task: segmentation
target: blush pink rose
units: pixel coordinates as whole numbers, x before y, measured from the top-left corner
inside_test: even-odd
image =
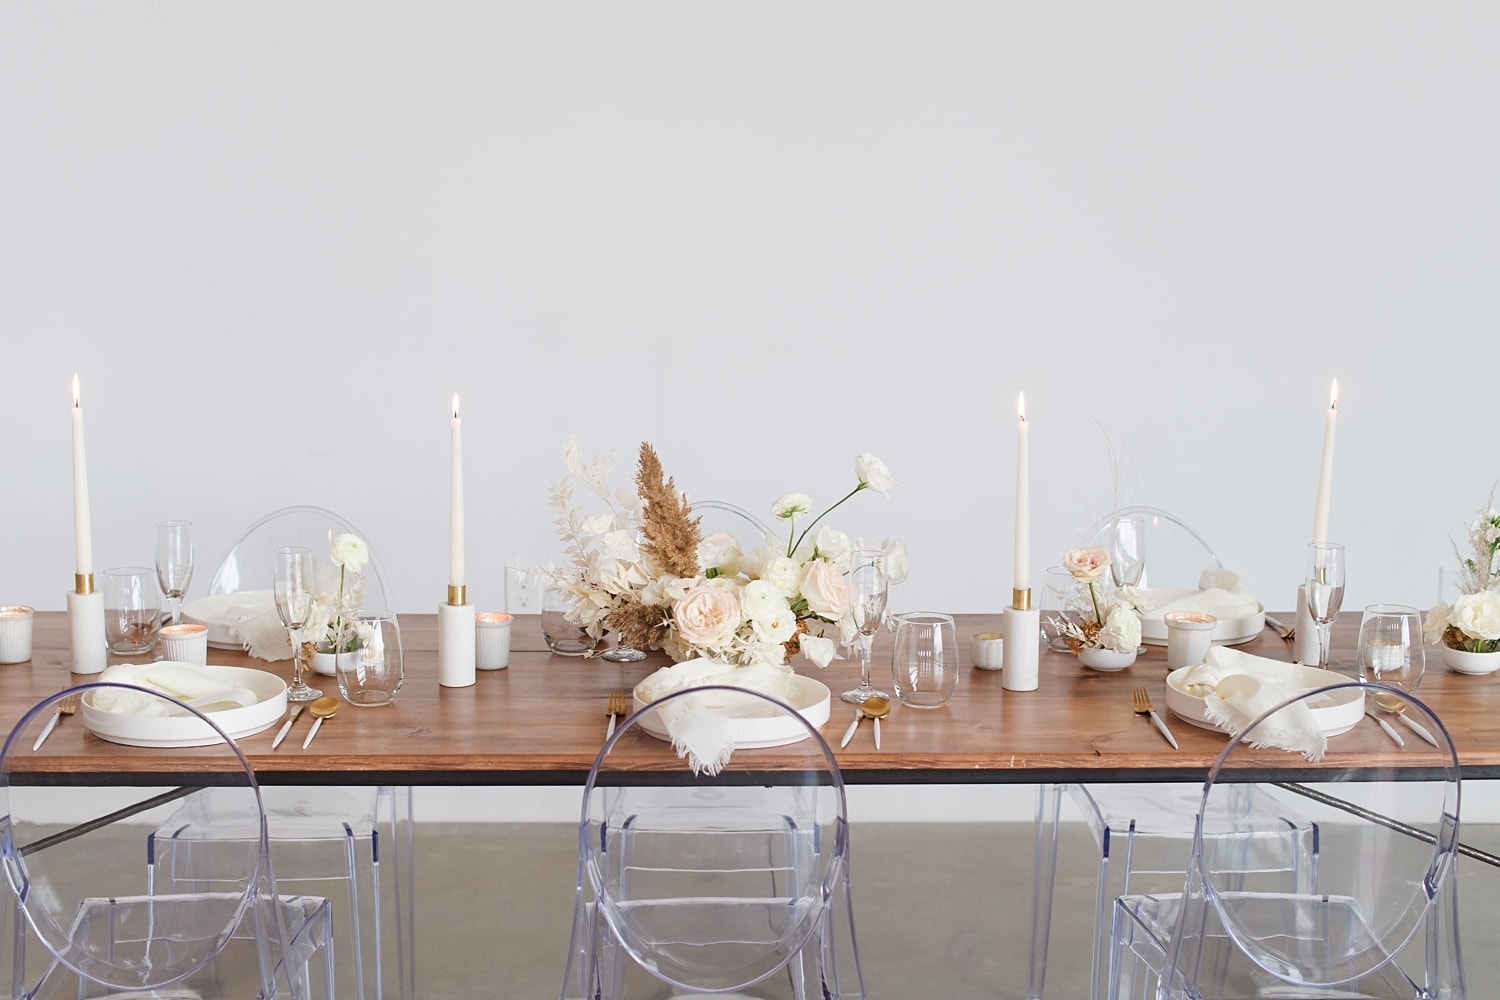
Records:
[[[738,597],[728,589],[697,585],[673,604],[673,614],[680,640],[690,645],[705,648],[719,648],[729,644],[742,622]]]

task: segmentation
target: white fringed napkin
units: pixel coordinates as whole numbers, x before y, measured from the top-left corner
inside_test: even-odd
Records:
[[[187,703],[195,703],[201,706],[216,705],[221,702],[243,706],[254,702],[254,693],[209,674],[204,668],[192,664],[163,661],[146,664],[114,664],[99,675],[98,682],[124,684],[159,692]],[[168,716],[178,712],[173,706],[140,692],[106,688],[94,691],[90,700],[93,707],[105,712],[149,716]]]
[[[1208,719],[1236,735],[1266,711],[1308,689],[1303,666],[1256,656],[1227,647],[1213,646],[1206,655],[1204,663],[1192,668],[1183,678],[1182,686],[1191,694],[1203,698]],[[1327,739],[1311,710],[1304,702],[1286,707],[1257,728],[1252,745],[1258,747],[1272,746],[1300,753],[1311,762],[1319,761],[1326,750]]]
[[[658,713],[679,757],[686,757],[694,773],[717,774],[728,762],[735,746],[730,721],[740,711],[760,712],[765,706],[760,699],[730,691],[715,691],[682,697],[659,709]],[[711,659],[692,659],[658,670],[638,686],[637,693],[648,704],[679,690],[709,686],[723,685],[767,695],[782,701],[788,699],[793,672],[789,666],[778,664],[739,666]]]
[[[230,622],[229,631],[230,636],[240,642],[245,650],[253,657],[268,661],[288,660],[292,658],[292,650],[287,630],[282,624],[276,611],[250,607],[238,607],[227,610],[225,618]]]

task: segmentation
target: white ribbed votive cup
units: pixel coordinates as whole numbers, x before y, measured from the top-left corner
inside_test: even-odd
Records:
[[[0,606],[0,664],[12,664],[25,662],[31,659],[33,642],[34,609],[28,606],[14,605]]]
[[[480,670],[497,670],[506,668],[509,663],[512,616],[506,613],[484,612],[475,615],[475,667]]]
[[[1178,611],[1166,613],[1163,618],[1167,628],[1167,665],[1169,670],[1203,663],[1211,644],[1213,631],[1217,623],[1216,616],[1202,612]]]
[[[970,657],[974,667],[986,670],[999,670],[1003,668],[1003,652],[1004,640],[1002,632],[986,632],[973,635],[970,640]]]
[[[200,665],[207,665],[207,626],[199,624],[175,624],[161,628],[158,640],[163,659]]]

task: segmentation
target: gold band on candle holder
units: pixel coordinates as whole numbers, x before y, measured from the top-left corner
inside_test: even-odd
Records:
[[[1020,589],[1013,589],[1013,599],[1012,608],[1016,610],[1030,610],[1031,606],[1031,592],[1030,588]]]
[[[466,586],[462,585],[458,586],[448,585],[448,598],[447,603],[451,606],[461,606],[467,604],[466,591]]]
[[[82,595],[92,593],[94,589],[93,573],[86,574],[75,574],[75,593]]]

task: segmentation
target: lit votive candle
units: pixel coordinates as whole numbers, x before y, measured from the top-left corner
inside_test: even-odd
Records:
[[[34,616],[34,609],[28,606],[10,605],[0,607],[0,664],[12,664],[25,662],[31,659]]]
[[[495,612],[483,612],[475,615],[475,668],[482,670],[497,670],[507,668],[509,659],[512,615]]]
[[[159,635],[159,646],[164,660],[202,665],[206,665],[207,655],[207,626],[200,624],[175,624],[161,628]]]
[[[1213,632],[1217,624],[1216,616],[1202,612],[1178,611],[1166,613],[1163,618],[1167,628],[1167,665],[1169,670],[1203,663],[1211,643]]]
[[[981,632],[972,636],[970,642],[971,661],[976,668],[987,670],[1000,670],[1003,666],[1003,632]]]

